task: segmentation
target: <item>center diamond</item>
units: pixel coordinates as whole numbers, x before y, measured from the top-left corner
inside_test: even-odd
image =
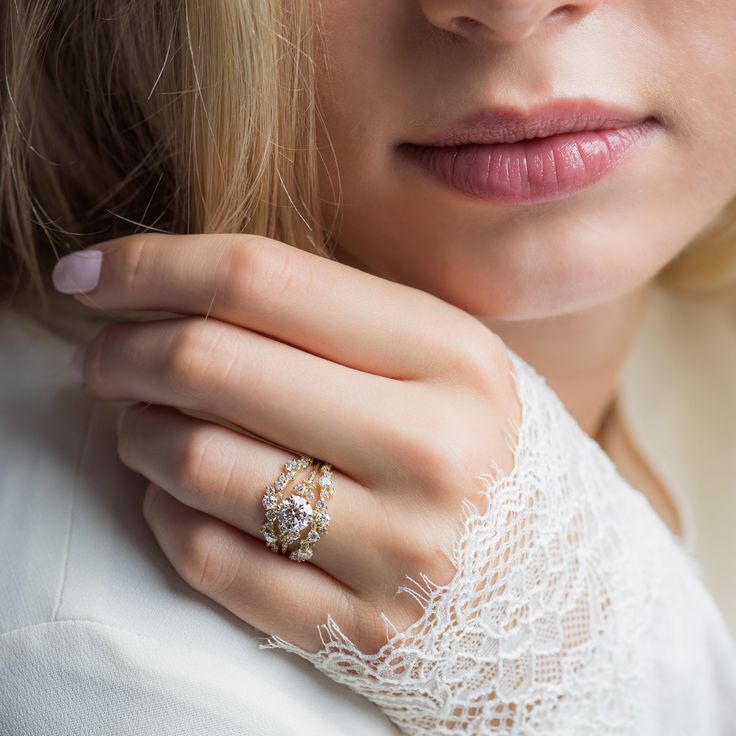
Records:
[[[279,528],[282,533],[294,532],[298,532],[308,526],[311,520],[312,514],[312,507],[306,499],[298,496],[292,495],[281,502],[278,512]]]

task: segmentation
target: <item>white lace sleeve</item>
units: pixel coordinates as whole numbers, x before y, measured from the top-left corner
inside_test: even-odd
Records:
[[[312,654],[274,635],[261,648],[282,648],[300,655],[333,680],[343,683],[378,705],[404,733],[412,735],[551,734],[736,735],[736,646],[716,605],[704,587],[697,562],[686,553],[640,492],[630,487],[601,448],[579,426],[540,374],[509,350],[522,411],[520,427],[513,427],[514,468],[505,475],[492,460],[495,476],[482,475],[484,511],[465,498],[462,523],[451,552],[456,571],[448,585],[437,585],[422,574],[422,584],[397,589],[412,594],[423,606],[423,616],[404,631],[394,633],[377,653],[365,655],[344,635],[331,615],[319,629],[324,648]]]

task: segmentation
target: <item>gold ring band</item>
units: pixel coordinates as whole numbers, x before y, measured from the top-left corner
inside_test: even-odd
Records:
[[[266,510],[266,521],[260,528],[269,549],[286,554],[289,546],[292,542],[299,541],[299,547],[288,552],[290,559],[300,562],[310,560],[315,545],[328,530],[330,519],[327,509],[327,502],[334,494],[331,472],[332,465],[304,455],[297,460],[293,459],[284,463],[284,471],[272,485],[267,487],[262,500],[263,505]],[[285,497],[284,491],[293,479],[299,469],[308,468],[314,461],[315,466],[307,478],[295,485],[293,494]],[[311,502],[315,500],[315,489],[319,492],[314,508]],[[305,538],[300,536],[303,530],[307,531]],[[319,480],[315,481],[315,475],[320,472]]]

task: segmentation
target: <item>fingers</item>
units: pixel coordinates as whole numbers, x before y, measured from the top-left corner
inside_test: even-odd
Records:
[[[138,323],[111,323],[102,328],[88,346],[84,364],[85,393],[96,398],[131,399],[175,406],[215,415],[283,447],[327,459],[369,487],[382,469],[365,447],[379,448],[386,423],[398,423],[407,413],[400,400],[412,391],[408,386],[400,393],[401,382],[356,371],[236,326],[213,319],[177,318]]]
[[[464,346],[489,332],[466,313],[428,293],[307,252],[269,238],[251,235],[178,235],[142,233],[107,241],[86,250],[103,252],[97,287],[75,295],[78,300],[92,307],[106,309],[162,310],[187,315],[207,315],[259,332],[325,358],[362,371],[402,379],[433,375],[450,367],[455,353],[452,345]],[[89,257],[70,255],[61,260],[54,269],[54,282],[74,293],[89,285]],[[77,279],[70,265],[75,257],[83,267]]]
[[[283,555],[276,555],[256,539],[221,520],[186,505],[152,483],[147,489],[143,508],[144,516],[162,550],[177,572],[189,585],[228,609],[238,617],[266,634],[276,634],[310,651],[316,651],[322,646],[317,627],[326,619],[328,613],[342,626],[349,630],[355,628],[352,623],[362,606],[361,601],[325,571],[310,562],[298,563]]]
[[[268,552],[261,528],[266,519],[262,501],[265,489],[277,480],[286,461],[296,457],[223,426],[185,415],[172,407],[134,404],[126,412],[118,435],[118,452],[122,461],[186,505],[215,517],[248,534]],[[333,467],[332,471],[334,494],[327,502],[327,512],[330,517],[329,527],[316,544],[311,561],[353,591],[374,591],[378,587],[395,582],[387,570],[381,547],[372,535],[380,526],[383,516],[379,507],[380,500]],[[299,470],[285,490],[285,495],[291,495],[297,483],[306,478],[311,469]],[[312,507],[319,497],[317,490]]]

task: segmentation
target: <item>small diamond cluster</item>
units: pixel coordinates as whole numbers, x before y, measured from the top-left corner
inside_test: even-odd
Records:
[[[331,464],[318,461],[310,475],[295,486],[293,495],[284,498],[283,491],[294,478],[298,469],[308,468],[315,460],[303,454],[298,460],[293,459],[284,463],[284,470],[275,483],[267,488],[262,500],[266,513],[266,522],[262,525],[261,530],[267,545],[272,551],[286,553],[289,544],[299,540],[299,547],[289,552],[289,557],[299,562],[309,560],[313,553],[313,548],[317,541],[327,532],[330,520],[327,510],[327,501],[334,493],[331,474]],[[311,503],[315,498],[315,475],[319,469],[320,475],[317,484],[319,488],[319,497],[313,508]],[[300,539],[302,530],[309,527],[306,537]]]

